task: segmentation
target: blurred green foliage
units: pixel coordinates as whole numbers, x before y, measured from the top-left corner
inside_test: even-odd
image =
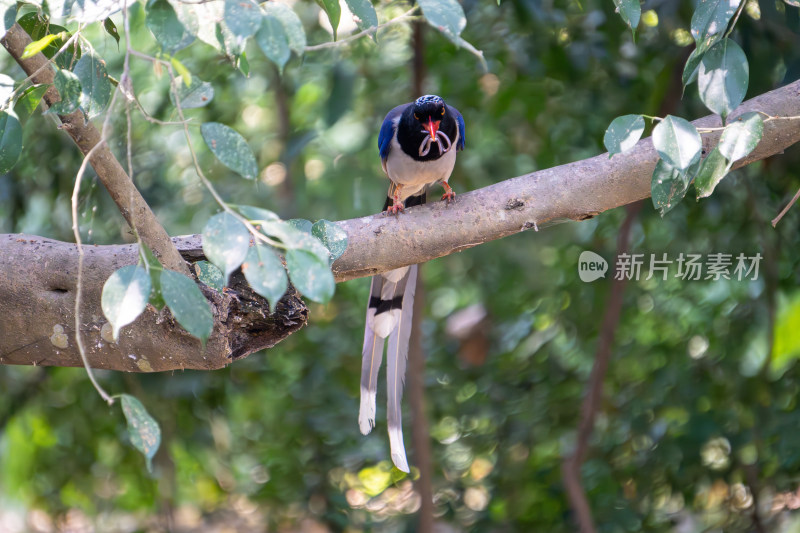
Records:
[[[417,502],[406,479],[390,468],[384,426],[366,438],[357,431],[358,382],[367,280],[340,283],[330,304],[312,306],[310,326],[270,350],[239,361],[224,371],[142,375],[97,372],[106,389],[135,395],[161,424],[163,441],[150,476],[126,437],[122,418],[96,395],[82,369],[0,368],[0,510],[39,509],[67,521],[77,509],[99,523],[126,512],[143,528],[195,523],[234,513],[238,524],[268,524],[271,530],[308,530],[313,523],[334,531],[414,531]],[[581,474],[600,532],[700,530],[754,531],[754,516],[772,532],[798,521],[788,510],[800,476],[799,383],[800,215],[796,207],[773,229],[768,223],[800,185],[796,147],[784,154],[732,173],[707,200],[683,202],[662,218],[647,204],[633,226],[632,251],[675,259],[681,253],[763,254],[758,281],[687,281],[655,277],[628,283],[601,412]],[[582,283],[577,275],[578,255],[590,249],[612,262],[622,210],[593,219],[521,234],[427,264],[424,269],[426,307],[422,330],[427,362],[425,381],[434,457],[436,519],[460,531],[574,531],[559,465],[574,445],[580,403],[592,364],[610,280]],[[630,113],[658,114],[665,102],[675,102],[669,112],[690,119],[707,114],[692,85],[679,103],[681,72],[690,51],[692,2],[646,2],[636,40],[609,0],[465,2],[467,25],[462,36],[484,53],[490,72],[484,73],[475,57],[429,27],[424,33],[425,92],[440,94],[465,115],[468,142],[450,182],[458,192],[601,153],[603,132],[614,117]],[[184,111],[197,123],[219,122],[240,131],[256,154],[259,180],[242,180],[201,149],[200,163],[227,202],[263,206],[287,218],[339,220],[377,212],[389,183],[382,177],[375,139],[385,112],[412,97],[411,26],[401,23],[347,44],[292,57],[282,73],[250,43],[247,78],[222,55],[199,41],[174,53],[195,79],[212,84],[214,96],[209,105]],[[81,155],[47,115],[34,114],[25,126],[23,157],[11,173],[0,176],[0,231],[30,233],[71,241],[69,199]],[[135,182],[171,234],[198,233],[217,208],[197,177],[180,127],[152,125],[134,108],[130,140]],[[749,98],[797,78],[800,73],[800,9],[783,3],[749,1],[733,35],[750,60]],[[107,195],[90,175],[81,190],[80,223],[87,243],[108,243],[134,240]],[[143,107],[158,120],[177,120],[166,74],[135,58],[131,64],[133,85]],[[481,364],[466,364],[460,356],[470,346],[446,334],[447,320],[473,304],[485,307],[489,319]],[[123,55],[114,39],[96,24],[85,31],[113,78],[121,74]],[[130,8],[131,41],[146,54],[159,51],[139,3]],[[311,44],[330,41],[313,2],[294,3]],[[127,144],[124,107],[114,109],[112,147],[123,162]],[[375,5],[381,22],[404,13],[409,5],[392,2]],[[1,54],[0,68],[18,81],[24,77],[7,54]],[[199,128],[191,129],[195,146],[203,146]],[[119,13],[112,18],[123,34]]]

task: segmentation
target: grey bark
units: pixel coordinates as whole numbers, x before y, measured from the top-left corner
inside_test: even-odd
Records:
[[[437,258],[519,232],[565,220],[584,220],[600,213],[650,196],[650,177],[658,157],[648,137],[628,153],[608,158],[607,154],[503,181],[459,196],[450,206],[440,202],[413,208],[398,216],[375,215],[339,222],[349,235],[349,249],[332,267],[339,282]],[[252,293],[238,273],[233,279],[233,287],[224,294],[207,291],[215,310],[215,331],[205,349],[164,315],[149,309],[134,324],[123,329],[119,345],[105,341],[100,333],[104,321],[100,306],[101,285],[116,268],[136,262],[135,247],[128,245],[86,247],[83,310],[90,363],[99,368],[134,371],[165,370],[185,368],[213,369],[260,349],[270,347],[306,324],[307,310],[294,292],[286,296],[273,317],[267,314],[265,301]],[[23,235],[0,235],[0,326],[0,364],[81,365],[71,334],[65,349],[50,342],[57,324],[70,334],[77,263],[76,245]],[[778,153],[800,140],[800,120],[772,120],[766,123],[762,142],[751,155],[733,166],[739,167]],[[773,116],[800,116],[800,81],[745,102],[736,113],[759,110]],[[203,259],[199,235],[172,239],[186,261]],[[717,142],[720,131],[703,135],[706,152]],[[707,117],[694,123],[704,127],[719,125],[717,117]]]

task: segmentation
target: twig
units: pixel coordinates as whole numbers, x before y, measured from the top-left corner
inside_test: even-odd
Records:
[[[94,168],[100,181],[105,187],[130,227],[135,229],[165,265],[170,269],[189,275],[189,270],[165,230],[107,145],[100,143],[101,133],[90,123],[86,122],[83,112],[79,110],[67,115],[60,116],[63,129],[72,139],[83,154],[94,153],[90,162]],[[25,60],[21,59],[24,48],[31,42],[31,38],[18,24],[14,24],[0,40],[2,44],[36,83],[52,83],[55,73],[49,68],[50,62],[43,54],[39,53]],[[51,105],[59,100],[60,96],[54,86],[50,86],[44,96],[45,105]],[[98,143],[102,146],[97,151],[93,149]]]
[[[308,52],[321,50],[330,48],[334,48],[362,37],[368,35],[376,33],[379,30],[384,28],[407,20],[416,18],[411,15],[419,8],[416,4],[415,6],[403,14],[382,24],[366,29],[339,40],[314,45],[306,46],[305,51]]]
[[[43,64],[21,81],[17,89],[12,92],[7,100],[0,107],[0,112],[10,107],[17,94],[18,94],[26,88],[28,82],[33,83],[33,78],[37,76],[50,66],[50,62],[52,62],[67,49],[70,45],[75,43],[80,34],[81,29],[79,28],[49,60],[49,62]]]
[[[794,196],[790,201],[776,217],[771,221],[771,225],[775,228],[777,224],[784,216],[789,210],[800,198],[800,188]]]
[[[733,20],[724,37],[726,38],[730,36],[730,35],[734,29],[739,17],[744,9],[745,5],[747,4],[747,0],[740,0],[740,3],[738,7]]]
[[[102,127],[100,140],[85,156],[77,173],[71,199],[71,209],[73,225],[73,233],[76,242],[78,254],[78,265],[74,308],[75,320],[75,338],[81,358],[90,381],[102,399],[111,405],[115,402],[114,398],[107,393],[98,382],[90,365],[87,357],[81,334],[80,308],[82,301],[84,254],[80,233],[78,211],[80,185],[90,158],[99,148],[105,144],[112,114],[112,111],[119,91],[114,90],[107,115]]]

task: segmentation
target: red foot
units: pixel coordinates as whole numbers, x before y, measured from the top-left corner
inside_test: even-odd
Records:
[[[449,203],[454,200],[454,199],[456,195],[455,193],[449,185],[448,183],[444,182],[442,182],[443,188],[444,186],[445,192],[443,196],[442,195],[442,200],[447,202],[448,203]]]
[[[395,215],[398,214],[404,210],[404,207],[402,202],[395,202],[395,203],[387,208],[386,213]]]

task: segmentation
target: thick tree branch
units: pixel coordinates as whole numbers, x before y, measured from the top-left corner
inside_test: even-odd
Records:
[[[92,367],[137,372],[161,371],[190,368],[210,370],[220,368],[255,351],[270,347],[306,324],[308,310],[292,288],[278,304],[276,313],[270,315],[266,301],[250,289],[240,272],[233,275],[228,289],[223,294],[207,289],[205,295],[211,302],[215,320],[214,330],[205,347],[176,324],[170,315],[149,306],[133,324],[122,328],[119,341],[114,343],[100,306],[100,297],[104,282],[115,269],[138,262],[137,245],[85,246],[85,265],[83,279],[82,331],[88,359]],[[74,339],[74,315],[78,257],[75,245],[42,238],[17,234],[0,236],[0,317],[0,364],[18,364],[56,366],[83,366]]]
[[[101,182],[106,188],[130,227],[136,230],[141,240],[149,246],[167,268],[189,275],[188,268],[167,234],[142,196],[106,144],[95,149],[91,157],[90,162]],[[31,38],[18,24],[14,24],[0,41],[9,53],[32,79],[34,84],[52,84],[55,75],[54,69],[48,67],[49,60],[41,53],[27,59],[21,59],[25,47],[31,42]],[[101,133],[90,123],[85,121],[83,113],[79,110],[67,115],[60,115],[62,126],[85,156],[101,141]],[[49,106],[60,100],[59,92],[51,85],[44,96],[45,103]]]
[[[376,215],[339,222],[349,235],[348,251],[333,265],[339,282],[437,258],[528,229],[565,220],[582,220],[650,196],[650,179],[657,157],[650,139],[643,140],[630,152],[610,159],[604,155],[515,178],[459,196],[451,206],[440,202],[412,208],[397,217]],[[130,371],[166,370],[178,368],[217,368],[259,349],[269,347],[303,326],[308,312],[294,292],[285,297],[274,316],[267,313],[266,302],[252,293],[241,278],[234,276],[234,287],[223,295],[208,292],[215,309],[215,332],[203,352],[197,341],[151,308],[133,324],[123,329],[119,345],[105,341],[100,333],[103,321],[99,295],[106,278],[119,267],[136,262],[136,249],[134,245],[87,246],[84,308],[91,366]],[[8,317],[0,322],[0,363],[80,366],[77,351],[71,346],[60,348],[50,341],[56,325],[68,332],[72,319],[77,252],[75,245],[22,235],[0,235],[0,268],[5,282],[0,284],[0,316]],[[772,120],[766,123],[762,142],[751,155],[733,166],[739,167],[781,152],[800,140],[800,120]],[[738,112],[759,110],[773,116],[800,116],[800,81],[744,102]],[[173,242],[187,261],[204,259],[199,235],[174,238]],[[719,131],[703,136],[706,150],[718,140]],[[716,117],[707,117],[694,123],[705,127],[719,125]]]
[[[464,250],[483,243],[533,228],[540,228],[563,220],[585,220],[605,211],[649,197],[651,176],[658,158],[650,138],[641,140],[630,152],[609,159],[607,154],[528,174],[460,195],[449,205],[439,202],[412,208],[396,217],[377,215],[339,222],[347,232],[351,243],[344,255],[335,262],[334,269],[338,282],[430,260]],[[754,152],[732,165],[737,168],[778,153],[800,140],[800,120],[771,120],[765,124],[763,139]],[[778,89],[742,103],[730,120],[747,111],[758,111],[781,117],[800,115],[800,80]],[[717,143],[721,132],[715,131],[702,136],[706,153]],[[693,122],[699,127],[719,127],[718,116],[708,116]]]

